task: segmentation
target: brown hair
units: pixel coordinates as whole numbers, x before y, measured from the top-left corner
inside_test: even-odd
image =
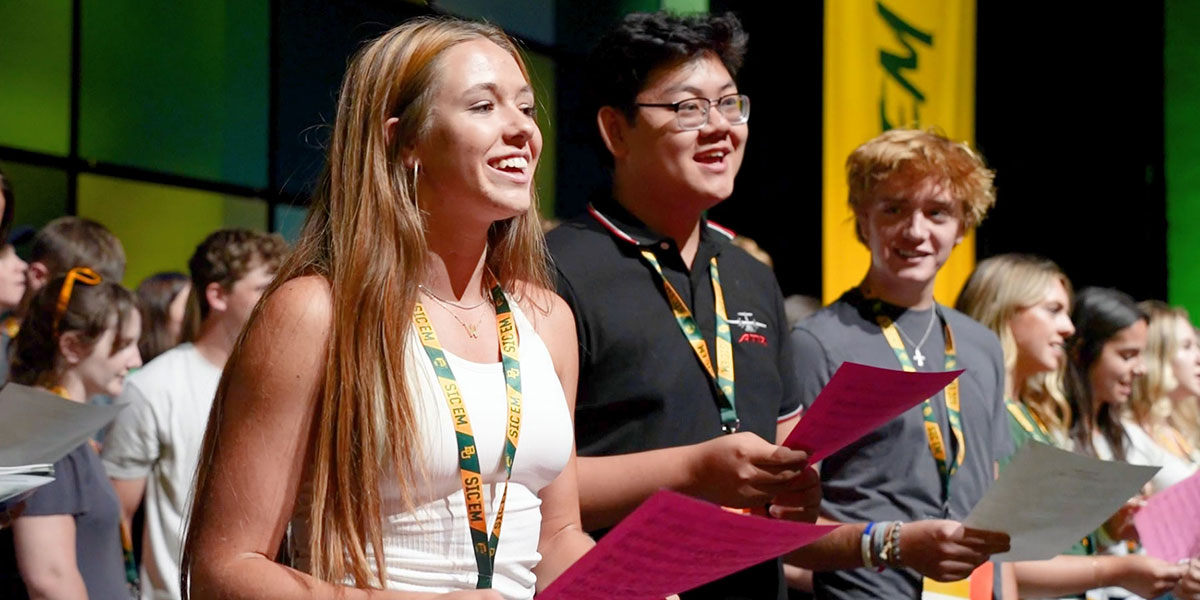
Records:
[[[71,291],[69,303],[55,326],[60,293],[66,278],[58,275],[34,295],[26,317],[15,339],[10,370],[11,380],[19,384],[49,386],[56,385],[62,374],[62,367],[59,361],[59,340],[63,334],[74,331],[82,344],[90,349],[107,329],[115,316],[118,339],[113,344],[114,352],[137,340],[123,340],[119,338],[125,322],[136,310],[136,301],[131,291],[108,279],[94,286],[76,282]]]
[[[115,235],[100,223],[80,217],[68,216],[52,220],[34,235],[30,251],[30,263],[39,262],[47,268],[49,279],[59,276],[76,267],[88,267],[97,272],[105,281],[119,282],[123,279],[126,265],[126,258],[122,244]]]
[[[192,290],[189,296],[188,315],[185,319],[184,332],[184,341],[193,341],[199,329],[199,324],[208,314],[211,308],[206,299],[205,290],[210,283],[217,283],[223,288],[228,289],[252,270],[265,264],[270,272],[276,271],[288,251],[287,242],[277,233],[267,233],[244,229],[224,229],[211,233],[196,248],[188,263],[192,281]]]
[[[325,170],[294,252],[286,259],[253,315],[282,283],[304,275],[319,274],[331,283],[332,316],[327,365],[320,382],[309,446],[308,482],[312,502],[297,516],[307,521],[307,568],[314,577],[328,582],[352,581],[358,587],[381,586],[384,569],[381,487],[389,470],[406,494],[419,474],[416,411],[405,377],[410,372],[405,350],[411,335],[411,316],[427,255],[423,216],[416,198],[416,172],[402,161],[402,152],[428,131],[432,117],[431,102],[440,75],[439,58],[448,48],[472,40],[490,40],[513,56],[528,82],[525,64],[509,37],[493,26],[445,18],[423,18],[404,23],[365,46],[350,63],[342,85]],[[531,285],[549,288],[547,256],[534,201],[526,214],[491,225],[485,262],[507,289],[519,291]],[[196,494],[202,497],[211,482],[210,462],[229,389],[228,368],[216,396],[197,475]],[[193,554],[185,547],[182,575],[185,589]],[[224,517],[207,514],[199,504],[192,516],[198,522]],[[390,141],[385,132],[385,123],[391,116],[399,119]],[[241,339],[229,362],[240,361]],[[376,548],[374,565],[368,560],[367,547]]]
[[[1011,377],[1016,366],[1018,349],[1010,326],[1011,321],[1019,311],[1041,302],[1054,280],[1062,283],[1070,299],[1072,292],[1071,282],[1058,266],[1050,260],[1035,256],[1019,254],[1003,254],[981,261],[970,276],[958,298],[956,308],[995,332],[1000,339],[1004,357],[1006,376]],[[1010,381],[1016,399],[1022,402],[1053,432],[1065,439],[1070,429],[1072,418],[1070,407],[1062,388],[1060,371],[1035,374],[1024,381]]]
[[[895,181],[917,184],[931,177],[946,187],[956,202],[960,203],[964,231],[968,231],[980,223],[995,201],[994,172],[986,167],[981,157],[965,143],[955,142],[934,131],[894,129],[885,132],[857,147],[847,159],[846,166],[850,206],[856,216],[875,199],[874,193],[884,182]],[[860,229],[856,227],[856,234],[864,244]]]
[[[143,280],[137,287],[136,294],[142,319],[142,330],[138,345],[142,361],[146,363],[181,342],[181,336],[173,336],[168,329],[170,306],[176,297],[187,287],[190,280],[187,275],[177,272],[164,272],[155,274]]]

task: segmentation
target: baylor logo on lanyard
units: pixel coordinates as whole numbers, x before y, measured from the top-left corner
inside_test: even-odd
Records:
[[[474,435],[459,387],[423,305],[418,301],[414,306],[413,320],[419,338],[434,369],[453,420],[459,452],[459,463],[470,532],[478,570],[477,589],[491,588],[505,505],[520,433],[522,396],[519,357],[519,346],[513,313],[499,284],[492,276],[493,286],[491,292],[497,315],[497,329],[505,378],[507,403],[506,438],[504,449],[505,487],[489,538],[482,492],[483,480]]]
[[[715,384],[722,428],[725,433],[735,433],[741,425],[736,413],[734,364],[731,332],[725,306],[716,257],[710,260],[709,272],[714,294],[716,318],[716,347],[717,361],[715,370],[708,351],[707,345],[689,308],[665,276],[657,259],[648,249],[640,253],[658,276],[680,329],[687,339],[697,358]]]

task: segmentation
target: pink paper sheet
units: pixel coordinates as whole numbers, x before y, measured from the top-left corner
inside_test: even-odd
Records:
[[[691,589],[811,543],[837,527],[830,525],[815,525],[733,513],[713,504],[662,489],[651,497],[600,540],[597,545],[537,596],[538,600],[653,600]]]
[[[1175,561],[1200,557],[1200,472],[1153,495],[1135,516],[1135,523],[1142,544],[1149,555],[1168,561]]]
[[[964,370],[941,372],[909,372],[874,367],[845,361],[840,367],[803,416],[784,443],[786,447],[808,451],[812,463],[820,461],[940,391],[961,374]]]

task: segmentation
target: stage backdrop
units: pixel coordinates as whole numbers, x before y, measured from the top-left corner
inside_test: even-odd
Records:
[[[823,300],[827,304],[861,280],[869,265],[869,254],[855,236],[853,215],[848,207],[844,165],[847,156],[863,142],[888,129],[907,127],[936,128],[955,140],[974,139],[976,9],[974,0],[825,0],[823,159]],[[951,305],[974,266],[974,236],[970,234],[954,252],[936,282],[937,301]]]

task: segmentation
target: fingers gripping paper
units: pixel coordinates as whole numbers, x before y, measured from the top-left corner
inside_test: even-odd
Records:
[[[807,451],[811,462],[817,462],[836,452],[904,412],[938,393],[961,374],[963,370],[943,372],[908,372],[874,367],[845,361],[838,369],[793,430],[784,443],[786,447]]]
[[[716,505],[663,489],[648,499],[538,596],[539,600],[654,600],[694,588],[811,543],[833,530],[837,526],[814,525],[732,513]]]

